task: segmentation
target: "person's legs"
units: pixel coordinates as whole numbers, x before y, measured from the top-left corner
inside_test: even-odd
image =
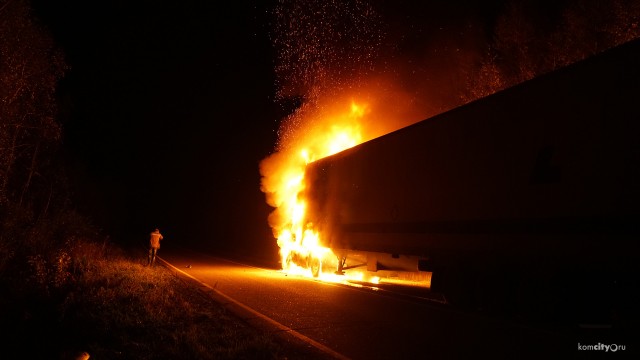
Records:
[[[155,266],[156,256],[157,252],[157,248],[151,248],[151,265],[154,266]]]

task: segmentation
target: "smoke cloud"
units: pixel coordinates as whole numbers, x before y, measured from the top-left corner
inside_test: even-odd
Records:
[[[276,238],[285,231],[291,231],[292,219],[301,189],[302,179],[307,162],[333,153],[329,144],[344,135],[350,143],[338,144],[341,149],[372,139],[429,117],[459,104],[460,98],[456,93],[466,79],[465,71],[471,68],[474,57],[468,45],[477,41],[477,37],[468,36],[477,30],[471,22],[452,23],[445,20],[446,31],[438,32],[439,23],[431,22],[439,17],[424,9],[415,12],[405,8],[388,8],[389,4],[368,2],[363,0],[347,1],[334,0],[320,1],[280,0],[274,10],[272,40],[276,52],[277,98],[282,101],[298,100],[298,105],[281,124],[276,152],[262,161],[260,167],[262,178],[261,189],[266,195],[268,204],[276,208],[268,219]],[[431,14],[427,18],[406,16],[412,14]]]

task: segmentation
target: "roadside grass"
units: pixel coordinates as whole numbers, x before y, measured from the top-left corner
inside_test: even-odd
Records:
[[[261,333],[235,317],[197,288],[178,277],[164,267],[147,267],[143,265],[143,254],[122,251],[111,246],[84,241],[77,241],[48,257],[38,256],[29,257],[26,268],[12,276],[3,275],[0,279],[0,313],[3,326],[6,330],[1,342],[4,353],[0,358],[74,359],[78,353],[85,351],[94,359],[277,359],[305,357],[304,350],[287,348],[287,344],[271,334]]]

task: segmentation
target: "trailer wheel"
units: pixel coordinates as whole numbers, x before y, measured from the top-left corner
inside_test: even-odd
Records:
[[[289,269],[293,260],[293,256],[292,255],[290,251],[286,258],[284,264],[282,264],[283,269]]]
[[[346,255],[339,255],[337,256],[338,264],[337,269],[335,272],[335,274],[340,275],[344,275],[344,269],[346,262]]]
[[[320,259],[313,257],[312,257],[310,261],[310,266],[313,277],[319,277],[319,276],[321,269],[321,263]]]

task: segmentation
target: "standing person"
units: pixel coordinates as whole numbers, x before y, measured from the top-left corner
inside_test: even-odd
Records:
[[[157,228],[152,232],[150,234],[150,245],[148,257],[148,261],[147,265],[150,266],[155,266],[155,263],[157,252],[160,247],[160,242],[163,238],[158,228]]]

